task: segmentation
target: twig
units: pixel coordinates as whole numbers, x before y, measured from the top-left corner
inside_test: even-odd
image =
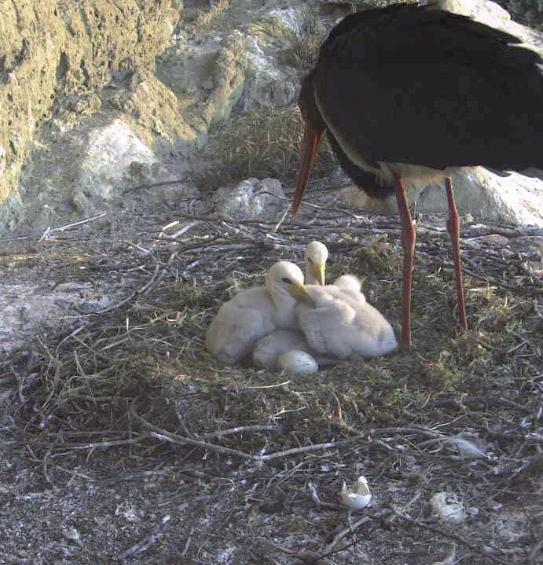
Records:
[[[285,554],[297,559],[303,563],[306,563],[310,565],[331,565],[330,561],[324,558],[318,553],[314,551],[308,550],[294,550],[277,544],[268,540],[265,541]]]
[[[134,291],[128,296],[124,299],[117,303],[113,305],[97,311],[90,313],[92,315],[97,315],[106,313],[120,308],[138,296],[144,294],[149,291],[159,278],[159,272],[160,266],[157,264],[154,272],[147,283],[141,288]]]
[[[336,212],[349,215],[351,217],[356,220],[360,220],[362,218],[363,214],[358,215],[345,208],[325,206],[311,203],[307,201],[302,201],[301,206],[305,206],[311,208]],[[267,194],[272,196],[280,200],[287,201],[289,202],[289,207],[286,212],[291,208],[292,196],[285,196],[285,197],[272,193],[268,191],[263,191],[259,194]]]
[[[161,441],[165,441],[179,445],[191,445],[212,451],[213,451],[227,455],[231,455],[245,459],[257,461],[258,457],[241,451],[212,444],[202,441],[195,440],[167,432],[150,432],[151,436]]]
[[[52,228],[48,226],[43,233],[38,241],[41,242],[46,240],[49,234],[57,232],[62,232],[70,228],[85,224],[94,221],[103,217],[108,213],[104,211],[94,216],[75,222],[61,226]],[[23,236],[16,239],[22,239],[27,238],[33,236]]]
[[[335,535],[332,541],[327,545],[326,550],[327,552],[333,549],[336,544],[342,539],[349,534],[352,533],[361,526],[366,523],[374,519],[382,517],[380,516],[364,516],[358,520],[353,524],[345,528]]]
[[[165,230],[179,223],[178,221],[169,224],[163,227],[161,232],[158,236],[170,240],[174,240],[185,233],[186,233],[191,229],[201,223],[201,221],[197,220],[188,223],[175,232],[171,234],[166,234]]]
[[[318,507],[331,509],[334,510],[339,510],[343,508],[338,504],[331,503],[322,501],[318,493],[317,488],[311,480],[307,485],[312,499],[317,505]]]
[[[194,529],[191,529],[191,530],[188,536],[183,550],[181,553],[181,557],[185,557],[188,552],[189,547],[191,542]]]
[[[257,460],[264,461],[270,461],[278,458],[301,454],[319,450],[333,449],[353,442],[356,439],[349,439],[345,440],[341,440],[336,442],[331,442],[316,444],[275,452],[259,456]]]
[[[542,550],[543,546],[543,539],[533,545],[530,551],[528,558],[530,563],[535,565],[537,562],[537,557],[538,553]]]
[[[137,185],[128,187],[122,191],[122,195],[128,194],[137,190],[147,189],[152,188],[170,185],[173,184],[180,184],[187,181],[188,179],[186,176],[185,178],[171,179],[171,180],[152,183]]]
[[[200,448],[259,462],[265,462],[284,457],[288,457],[304,453],[320,450],[332,449],[350,444],[359,441],[366,441],[371,440],[371,436],[376,435],[387,435],[401,433],[415,434],[433,437],[441,435],[431,430],[414,428],[402,428],[404,427],[391,428],[373,429],[366,433],[361,435],[334,442],[330,442],[315,444],[274,452],[267,454],[255,455],[237,450],[216,445],[198,439],[185,437],[164,430],[152,424],[139,415],[134,412],[132,416],[148,429],[151,430],[150,435],[157,439],[180,445],[193,445]]]
[[[429,531],[433,533],[457,542],[467,547],[478,554],[488,558],[495,562],[503,565],[507,565],[509,562],[494,555],[487,551],[486,551],[479,546],[471,543],[464,538],[450,530],[445,530],[431,524],[414,519],[407,515],[394,511],[394,516],[410,524]],[[495,547],[490,549],[498,551]]]
[[[199,435],[198,438],[201,439],[208,439],[216,437],[221,437],[232,434],[239,433],[258,431],[277,431],[280,429],[279,426],[265,425],[250,425],[246,426],[240,426],[233,428]]]
[[[291,383],[291,381],[283,381],[285,382],[271,384],[269,385],[249,386],[243,388],[254,390],[263,389],[268,389],[286,386],[287,385]]]
[[[268,461],[282,457],[286,457],[318,450],[328,449],[332,449],[360,441],[372,441],[371,437],[377,435],[411,434],[422,435],[426,437],[441,437],[441,434],[429,429],[420,428],[396,427],[394,428],[385,428],[368,430],[368,432],[354,437],[336,441],[309,445],[271,453],[258,457],[262,461]]]
[[[55,449],[61,450],[65,449],[82,450],[102,448],[108,448],[115,447],[138,444],[151,436],[147,433],[128,439],[114,440],[86,443],[60,443],[52,447]]]
[[[162,518],[160,523],[155,527],[153,531],[137,543],[126,550],[118,556],[118,560],[122,561],[129,558],[133,558],[141,554],[145,551],[152,545],[158,542],[164,533],[165,528],[169,523],[171,519],[171,515],[167,515]]]
[[[278,222],[268,233],[275,233],[278,231],[285,221],[291,209],[292,205],[293,204],[289,203],[283,214],[281,216],[279,221]]]
[[[194,445],[194,446],[224,454],[257,461],[258,457],[241,451],[208,443],[208,442],[182,436],[163,430],[147,421],[141,416],[134,412],[133,413],[133,417],[149,430],[151,436],[157,439],[180,445]]]

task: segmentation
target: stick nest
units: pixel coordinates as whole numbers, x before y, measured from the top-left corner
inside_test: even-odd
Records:
[[[240,289],[262,282],[265,271],[276,259],[302,261],[304,246],[313,239],[325,241],[330,250],[329,280],[346,271],[363,277],[366,296],[398,329],[401,312],[401,253],[397,218],[368,215],[332,205],[318,189],[313,190],[299,221],[267,222],[230,220],[209,214],[177,213],[177,223],[164,229],[145,229],[130,241],[91,241],[74,234],[64,234],[35,256],[61,280],[68,275],[103,285],[107,278],[122,280],[127,297],[97,313],[78,313],[68,331],[40,339],[31,348],[13,354],[0,365],[0,378],[18,383],[11,413],[14,436],[50,474],[57,462],[115,449],[134,461],[160,462],[175,456],[224,470],[234,465],[270,465],[274,472],[264,491],[288,481],[292,496],[304,499],[308,475],[325,490],[321,495],[333,499],[336,486],[330,484],[330,469],[353,476],[362,470],[383,500],[390,500],[392,485],[399,480],[407,492],[395,498],[406,502],[410,492],[432,492],[452,486],[473,503],[519,488],[528,492],[531,469],[541,458],[543,286],[536,256],[521,242],[531,237],[526,230],[469,224],[463,229],[469,333],[454,335],[454,293],[449,244],[442,220],[419,222],[414,290],[414,351],[366,361],[342,362],[311,377],[289,377],[245,367],[222,367],[203,349],[205,330],[220,305]],[[466,455],[459,446],[459,436],[481,446],[484,456]],[[504,555],[493,550],[477,562],[500,562]],[[395,507],[394,513],[405,527],[418,527]],[[295,471],[303,466],[305,479]]]

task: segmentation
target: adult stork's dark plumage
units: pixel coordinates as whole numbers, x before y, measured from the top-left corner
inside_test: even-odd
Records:
[[[445,180],[450,213],[447,225],[453,246],[460,326],[467,328],[459,246],[460,226],[450,176],[455,167],[480,165],[499,171],[524,171],[535,168],[543,170],[543,87],[542,60],[534,51],[518,46],[520,39],[462,16],[424,6],[398,4],[386,8],[369,10],[348,16],[335,26],[321,47],[317,64],[303,81],[298,104],[305,122],[305,136],[293,207],[295,214],[301,201],[322,135],[326,131],[333,150],[344,170],[360,188],[373,197],[384,198],[395,191],[401,222],[404,253],[402,345],[411,346],[411,282],[416,235],[405,193],[410,186],[441,178]]]

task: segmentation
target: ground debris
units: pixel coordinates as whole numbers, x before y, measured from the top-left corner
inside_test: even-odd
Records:
[[[491,242],[493,232],[512,242],[530,230],[468,224],[464,230],[471,243],[463,252],[467,265],[467,303],[470,332],[454,336],[453,279],[447,237],[442,218],[419,219],[414,298],[414,351],[357,363],[343,362],[307,377],[271,373],[248,367],[222,367],[203,348],[204,331],[220,304],[240,288],[261,282],[266,269],[277,259],[302,260],[305,244],[314,238],[325,241],[331,252],[330,278],[349,271],[362,277],[367,298],[398,326],[401,313],[401,252],[398,219],[342,209],[317,183],[299,221],[232,220],[205,212],[204,204],[180,211],[160,224],[149,222],[123,237],[89,238],[87,223],[49,234],[48,242],[11,241],[0,260],[10,262],[17,255],[20,269],[7,276],[23,276],[24,265],[60,282],[82,280],[97,287],[116,283],[119,298],[101,310],[74,312],[69,324],[44,334],[0,362],[0,384],[8,415],[6,427],[10,445],[26,455],[32,471],[53,492],[84,484],[100,495],[106,518],[96,515],[91,525],[77,508],[71,510],[78,519],[62,530],[80,533],[81,541],[71,540],[67,551],[107,559],[206,563],[233,562],[291,563],[295,557],[299,562],[420,564],[447,560],[454,542],[454,558],[483,564],[496,562],[525,563],[540,557],[541,514],[535,501],[540,493],[543,400],[543,282],[527,265],[521,248]],[[436,492],[460,493],[467,515],[452,534],[432,517],[428,502]],[[341,484],[362,474],[372,486],[372,504],[353,519],[338,501]],[[520,534],[504,536],[492,524],[522,512],[525,525]],[[126,493],[126,501],[139,520],[129,520],[109,493],[112,488]],[[102,549],[96,532],[106,532],[111,520],[114,535]],[[44,561],[62,561],[51,547],[43,545]],[[37,491],[29,500],[50,500]],[[174,532],[168,524],[189,524]],[[7,497],[15,486],[5,481]],[[274,543],[257,542],[262,534]],[[127,539],[141,540],[127,549]]]

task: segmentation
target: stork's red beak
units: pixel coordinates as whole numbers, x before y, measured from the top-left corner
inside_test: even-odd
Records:
[[[299,167],[297,172],[296,187],[292,207],[292,216],[295,217],[298,212],[316,156],[322,136],[323,130],[315,129],[306,119],[304,135]]]

